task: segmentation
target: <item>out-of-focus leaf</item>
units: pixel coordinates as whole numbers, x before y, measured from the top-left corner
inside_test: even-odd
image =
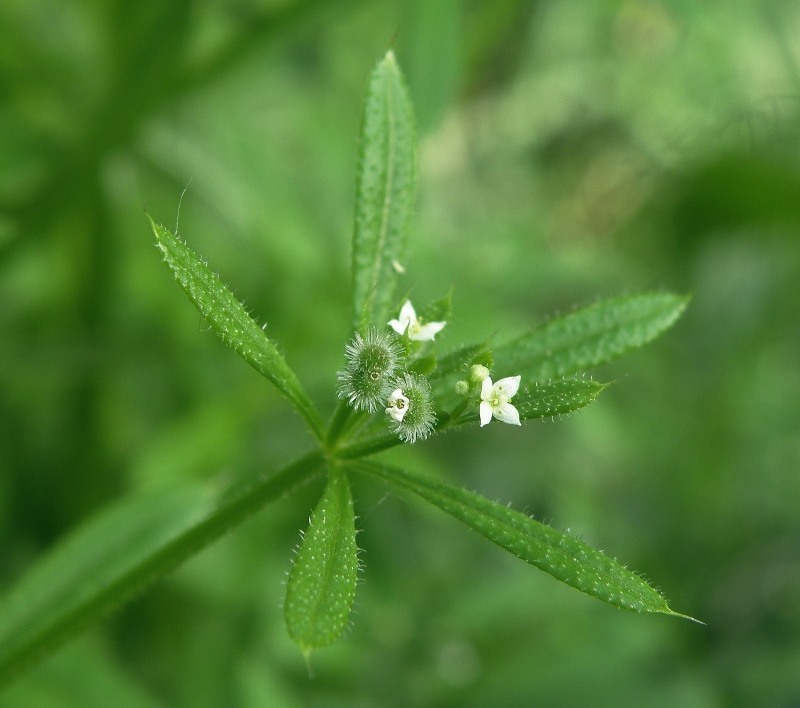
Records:
[[[567,315],[555,319],[501,346],[494,348],[495,370],[500,376],[519,375],[527,382],[542,381],[579,373],[618,357],[649,342],[671,326],[683,312],[688,302],[688,297],[667,293],[645,293],[607,299],[579,309]]]
[[[306,656],[313,650],[334,643],[346,629],[355,596],[358,568],[355,521],[351,493],[346,476],[340,468],[333,468],[323,495],[313,512],[307,529],[288,578],[284,610],[285,621],[289,634]]]
[[[420,308],[419,314],[419,318],[423,323],[434,321],[447,321],[451,319],[452,313],[452,291],[441,298],[437,300],[427,304]]]
[[[167,704],[157,698],[132,673],[124,657],[109,652],[107,643],[91,633],[80,638],[3,691],[1,705],[17,708],[40,708],[52,706],[79,706],[83,708],[100,708],[106,706],[124,706],[128,708],[166,708]]]
[[[663,595],[637,574],[606,555],[574,537],[556,530],[506,506],[491,501],[481,496],[430,477],[369,461],[351,463],[353,468],[416,494],[464,523],[496,544],[561,581],[587,594],[617,607],[642,613],[658,613],[682,617],[687,617],[670,609]]]
[[[409,219],[413,205],[415,188],[415,135],[413,111],[401,72],[391,50],[377,66],[370,78],[364,107],[357,174],[355,215],[353,239],[354,328],[362,331],[371,324],[382,326],[388,321],[399,265],[403,260]]]
[[[461,33],[464,12],[462,0],[411,0],[404,3],[406,11],[406,20],[403,24],[404,30],[399,38],[401,58],[405,67],[421,133],[434,128],[448,107],[456,92],[462,60]]]
[[[0,605],[0,684],[5,683],[76,633],[214,541],[261,507],[307,479],[321,467],[321,455],[313,452],[276,474],[230,490],[221,495],[193,486],[125,500],[92,519],[69,536],[38,562],[17,584]]]
[[[277,387],[293,404],[307,422],[318,439],[322,437],[322,424],[318,412],[306,394],[296,376],[277,349],[232,293],[197,255],[168,230],[150,219],[152,227],[165,260],[179,284],[216,333],[254,368]]]

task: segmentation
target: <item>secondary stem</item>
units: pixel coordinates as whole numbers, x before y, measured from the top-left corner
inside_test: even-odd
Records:
[[[352,413],[352,408],[344,401],[339,401],[328,428],[325,439],[326,445],[330,448],[338,441],[342,434]]]

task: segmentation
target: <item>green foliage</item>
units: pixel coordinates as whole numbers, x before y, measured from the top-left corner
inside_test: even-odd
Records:
[[[340,469],[334,468],[330,473],[325,491],[313,512],[287,581],[284,615],[289,634],[307,656],[311,650],[329,645],[340,637],[347,627],[355,596],[358,568],[355,520],[351,492],[346,476]]]
[[[370,79],[364,106],[356,190],[355,222],[353,236],[353,279],[354,329],[364,331],[369,324],[383,326],[387,320],[393,298],[398,266],[404,260],[408,226],[414,199],[415,177],[415,139],[412,106],[393,52],[389,52],[376,68]]]
[[[514,398],[514,403],[518,409],[521,420],[554,417],[567,414],[580,409],[592,403],[607,385],[588,379],[564,379],[541,384],[535,383],[533,387],[519,392]],[[353,459],[373,454],[397,445],[397,436],[392,433],[378,435],[344,445],[336,452],[341,459]],[[440,414],[436,427],[436,431],[443,431],[460,427],[478,420],[479,416],[476,407],[468,409],[458,406],[453,412]]]
[[[412,108],[393,52],[389,52],[372,73],[366,94],[357,179],[353,256],[354,337],[345,349],[347,364],[339,374],[341,404],[325,431],[316,408],[276,346],[202,260],[174,234],[151,220],[152,228],[169,269],[211,328],[258,372],[279,389],[306,422],[319,446],[279,473],[230,490],[220,496],[191,489],[121,504],[88,524],[55,549],[20,581],[0,617],[0,677],[6,679],[149,583],[203,549],[259,508],[310,478],[327,462],[327,486],[314,510],[288,579],[284,612],[288,633],[305,654],[336,641],[347,627],[354,600],[358,569],[354,510],[346,470],[351,467],[413,492],[514,554],[578,590],[617,607],[642,612],[682,616],[670,609],[659,592],[625,567],[577,539],[477,495],[415,473],[360,459],[386,449],[478,421],[482,382],[494,370],[499,378],[522,376],[525,385],[505,402],[522,420],[563,415],[589,405],[606,386],[577,374],[647,343],[671,325],[686,307],[686,298],[661,292],[610,299],[573,312],[495,349],[475,343],[439,357],[434,339],[452,311],[450,295],[421,310],[423,318],[392,334],[387,327],[413,199],[415,159]],[[385,407],[389,432],[379,432],[367,416]],[[454,406],[435,400],[457,375]],[[435,323],[437,332],[426,331],[425,321]]]
[[[579,373],[616,358],[649,342],[672,325],[685,309],[689,298],[669,293],[645,293],[608,299],[577,310],[565,316],[556,318],[536,329],[494,349],[495,362],[504,370],[521,372],[528,380],[541,381]]]
[[[487,353],[488,348],[488,344],[476,344],[466,346],[453,351],[439,357],[436,367],[430,375],[433,380],[455,373],[463,374],[471,364],[479,363],[480,355]]]
[[[556,530],[506,506],[433,478],[373,462],[353,463],[353,468],[412,492],[454,517],[496,544],[574,588],[617,607],[643,613],[660,613],[681,616],[670,609],[662,594],[638,575],[577,538]]]
[[[408,253],[392,305],[410,297],[419,310],[454,283],[453,321],[409,370],[429,377],[437,406],[449,413],[472,358],[601,293],[691,292],[693,301],[669,337],[592,372],[597,381],[615,381],[591,407],[564,420],[465,428],[380,455],[387,462],[478,491],[605,549],[658,583],[678,607],[709,621],[709,631],[661,617],[617,612],[558,583],[417,500],[384,493],[381,480],[351,477],[367,567],[347,641],[314,656],[316,679],[310,682],[278,609],[290,548],[323,489],[324,479],[300,487],[42,662],[0,695],[3,706],[193,706],[418,705],[793,706],[799,703],[800,615],[797,611],[800,382],[797,372],[800,263],[798,5],[787,1],[731,3],[481,0],[328,2],[305,0],[93,3],[75,0],[4,0],[0,16],[0,601],[65,536],[107,506],[165,486],[226,488],[228,475],[249,479],[283,467],[315,440],[287,400],[223,347],[159,262],[142,209],[169,227],[184,187],[179,233],[223,278],[288,362],[326,422],[352,318],[349,260],[359,109],[370,68],[391,43],[413,100],[420,142],[419,197]],[[380,417],[354,416],[346,405],[344,448],[384,431]],[[445,357],[474,341],[484,344],[445,372]],[[488,362],[493,377],[517,373]]]
[[[318,454],[310,454],[276,474],[214,495],[206,489],[191,487],[124,500],[108,509],[72,534],[40,561],[17,585],[1,607],[0,618],[0,684],[4,683],[91,622],[96,620],[217,539],[267,503],[278,498],[319,470],[322,461]]]
[[[258,326],[235,297],[194,253],[173,234],[150,219],[151,225],[165,260],[180,285],[215,332],[257,371],[275,385],[294,405],[317,437],[321,435],[322,425],[316,409],[303,390],[297,378],[275,346],[266,335],[263,328]]]
[[[607,386],[590,379],[572,378],[574,379],[560,379],[543,383],[534,382],[530,388],[522,389],[513,399],[521,420],[554,417],[567,414],[580,409],[592,403]],[[458,417],[458,425],[473,422],[478,419],[478,411],[471,410]]]

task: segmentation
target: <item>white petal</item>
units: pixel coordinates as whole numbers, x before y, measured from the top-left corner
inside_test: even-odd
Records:
[[[482,401],[486,401],[490,398],[492,391],[493,386],[492,381],[490,376],[486,376],[483,380],[481,386],[481,397]]]
[[[388,321],[388,325],[398,334],[402,335],[405,331],[409,324],[407,321],[402,322],[396,319]]]
[[[503,403],[493,410],[494,417],[504,423],[521,426],[518,410],[510,403],[507,402]]]
[[[385,412],[394,420],[398,422],[402,421],[408,410],[409,399],[405,396],[400,388],[393,391],[388,400]]]
[[[492,409],[489,403],[485,401],[480,403],[479,412],[480,410],[480,426],[482,427],[491,422],[492,418]]]
[[[507,377],[499,380],[494,384],[495,388],[500,394],[504,398],[507,400],[513,397],[517,392],[520,386],[521,376],[516,376],[512,377]]]
[[[388,405],[394,406],[398,400],[405,398],[401,389],[397,387],[390,395],[388,401]]]
[[[422,341],[432,341],[437,333],[441,331],[447,323],[445,322],[431,322],[424,325],[416,327],[412,335],[411,331],[409,331],[409,338],[413,340]]]
[[[398,319],[389,320],[388,325],[398,334],[402,335],[408,331],[410,337],[412,330],[417,327],[417,320],[414,308],[410,300],[407,300],[401,308]]]
[[[414,308],[410,300],[407,300],[402,307],[399,315],[399,319],[401,322],[414,323],[417,321],[417,316]]]
[[[385,409],[386,413],[394,420],[401,423],[408,409],[406,405],[402,408],[394,407],[390,406]]]

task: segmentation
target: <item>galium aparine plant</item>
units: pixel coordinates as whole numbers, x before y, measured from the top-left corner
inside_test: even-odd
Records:
[[[521,559],[582,592],[622,609],[684,617],[670,608],[662,594],[639,575],[588,544],[509,507],[437,478],[385,463],[378,453],[400,444],[417,444],[439,433],[498,421],[514,426],[536,418],[559,417],[592,403],[606,386],[586,375],[590,369],[646,344],[672,325],[685,309],[688,298],[663,291],[628,295],[593,303],[489,348],[484,341],[439,353],[439,338],[451,316],[450,297],[416,310],[412,303],[395,295],[404,259],[415,184],[415,138],[412,106],[396,59],[391,51],[377,65],[368,82],[361,131],[352,250],[352,318],[341,370],[332,386],[331,401],[339,400],[327,424],[278,348],[199,256],[171,231],[150,220],[157,244],[169,269],[214,332],[284,396],[307,424],[315,444],[288,467],[209,497],[208,491],[189,489],[148,499],[127,498],[75,533],[21,579],[0,608],[0,683],[10,680],[68,638],[204,548],[253,513],[312,479],[324,480],[324,488],[298,548],[286,585],[284,616],[288,632],[305,654],[338,640],[349,625],[359,570],[354,504],[349,479],[358,474],[431,503]]]

